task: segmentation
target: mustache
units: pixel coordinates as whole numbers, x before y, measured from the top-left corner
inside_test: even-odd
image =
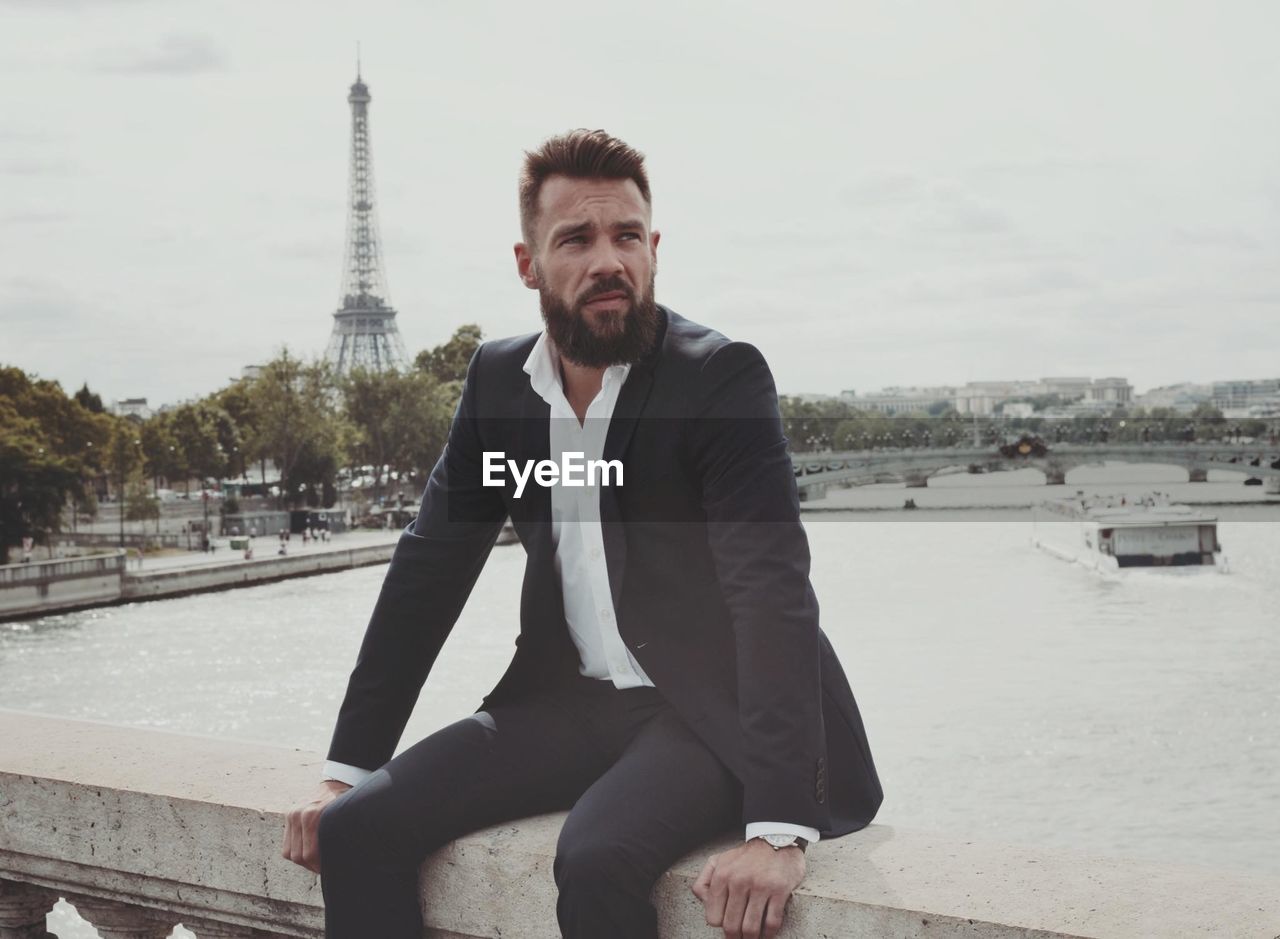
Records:
[[[629,301],[634,302],[636,298],[634,291],[621,277],[615,275],[597,283],[580,295],[576,301],[576,306],[581,306],[602,295],[615,292],[624,294]]]

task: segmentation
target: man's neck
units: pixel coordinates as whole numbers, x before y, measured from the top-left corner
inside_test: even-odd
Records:
[[[570,361],[560,356],[560,366],[563,388],[567,400],[581,424],[585,421],[587,409],[601,389],[605,368],[584,366]]]

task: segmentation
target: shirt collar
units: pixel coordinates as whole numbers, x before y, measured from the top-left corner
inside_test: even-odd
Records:
[[[523,371],[530,376],[531,388],[546,400],[550,401],[553,394],[564,395],[560,366],[560,356],[545,329],[539,335],[523,366]],[[608,366],[605,370],[601,386],[607,388],[615,384],[621,385],[626,379],[631,369],[631,363]]]

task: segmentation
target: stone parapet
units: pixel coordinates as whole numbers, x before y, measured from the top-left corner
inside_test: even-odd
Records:
[[[125,569],[125,554],[120,549],[84,557],[50,560],[0,566],[0,618],[16,617],[33,613],[115,601],[120,597]]]
[[[139,572],[127,572],[123,550],[91,557],[0,566],[0,620],[141,600],[164,598],[248,586],[387,563],[395,550],[394,541],[349,547],[329,547],[282,556],[268,555],[250,560],[238,560]],[[270,539],[259,539],[259,550],[272,551],[276,542]]]
[[[126,574],[122,594],[126,600],[136,600],[169,597],[271,582],[286,579],[338,571],[388,562],[394,552],[395,542],[388,542],[348,548],[327,547],[323,550],[304,551],[282,556],[268,555],[254,559],[158,571]],[[270,538],[258,539],[257,548],[265,554],[275,546]]]
[[[318,753],[0,711],[0,935],[44,936],[43,914],[58,895],[69,898],[104,935],[164,935],[178,921],[201,937],[314,937],[322,935],[322,897],[317,878],[279,857],[284,811],[314,787],[322,761]],[[810,848],[808,877],[790,905],[784,938],[849,939],[892,937],[994,939],[1074,937],[1213,936],[1273,938],[1280,935],[1280,886],[1271,878],[966,841],[875,825],[863,832]],[[422,868],[422,898],[431,935],[438,939],[509,936],[542,939],[557,937],[551,867],[562,815],[549,815],[489,829],[461,838],[432,857]],[[684,857],[659,881],[654,894],[664,938],[714,937],[689,889],[707,855],[730,841]]]

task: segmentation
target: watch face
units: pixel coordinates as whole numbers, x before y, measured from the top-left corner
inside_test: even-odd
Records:
[[[797,839],[795,835],[783,834],[767,834],[762,836],[766,842],[776,849],[790,846],[796,843]]]

